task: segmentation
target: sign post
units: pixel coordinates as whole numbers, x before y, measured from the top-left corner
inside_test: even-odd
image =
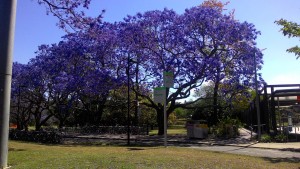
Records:
[[[165,104],[166,100],[166,87],[156,87],[158,88],[154,88],[154,102],[157,103]]]
[[[167,98],[167,90],[168,88],[172,88],[174,84],[174,76],[173,72],[168,72],[164,71],[163,74],[163,80],[164,86],[166,89],[165,93],[166,93],[164,108],[164,144],[166,148],[167,146],[167,114],[166,110],[167,100],[166,102]]]
[[[164,87],[171,88],[173,88],[174,84],[174,79],[173,81],[174,77],[174,74],[171,72],[165,72],[167,71],[163,72],[163,77]]]
[[[164,105],[164,146],[167,147],[167,119],[166,106],[166,102]]]
[[[174,84],[174,76],[172,72],[168,72],[164,71],[163,74],[163,79],[164,87],[160,87],[154,88],[154,102],[163,104],[164,106],[164,146],[167,147],[167,114],[166,110],[167,102],[167,94],[168,88],[172,88]]]

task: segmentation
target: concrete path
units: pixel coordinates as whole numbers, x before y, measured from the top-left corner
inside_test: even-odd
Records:
[[[243,128],[240,132],[240,136],[236,138],[226,139],[190,139],[185,135],[176,135],[168,136],[168,146],[187,147],[210,151],[215,151],[229,153],[239,154],[262,157],[268,158],[285,159],[295,160],[300,162],[300,142],[276,143],[261,143],[251,140],[251,132]],[[110,144],[127,145],[127,135],[81,135],[68,138],[64,142],[73,141],[81,143],[100,142],[102,144]],[[141,146],[163,146],[164,140],[164,136],[152,136],[130,136],[130,142],[132,146],[140,145]]]
[[[300,152],[292,151],[288,151],[277,149],[266,149],[258,148],[246,147],[226,146],[219,146],[221,145],[215,146],[209,146],[205,145],[203,146],[191,146],[191,148],[192,148],[209,151],[214,151],[228,153],[236,154],[247,155],[253,156],[270,158],[283,159],[292,159],[299,162],[300,165]]]

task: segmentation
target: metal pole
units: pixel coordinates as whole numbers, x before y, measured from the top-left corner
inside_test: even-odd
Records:
[[[18,113],[17,118],[17,129],[20,129],[21,126],[20,125],[21,121],[20,123],[21,120],[20,119],[20,106],[21,98],[20,100],[21,94],[21,89],[20,91],[21,88],[19,84],[18,89],[18,98],[17,113]]]
[[[128,66],[127,64],[127,86],[128,84],[127,88],[128,86],[127,91],[128,92],[127,95],[128,95],[127,100],[127,108],[128,106],[127,113],[127,145],[130,145],[130,75],[129,71],[130,67],[130,57],[128,54],[127,62]]]
[[[255,83],[256,99],[256,104],[257,114],[257,118],[258,134],[258,140],[260,140],[261,136],[261,126],[260,115],[260,111],[259,96],[258,89],[257,74],[257,69],[256,71],[257,67],[256,59],[256,55],[254,52],[254,57],[255,73]]]
[[[139,65],[139,60],[137,57],[136,67],[136,71],[135,69],[136,77],[135,76],[136,83],[135,81],[136,86],[135,101],[136,105],[135,106],[135,124],[138,128],[139,127],[138,112],[138,96],[139,86],[138,81]]]
[[[167,119],[166,106],[166,102],[164,105],[164,146],[167,147]]]
[[[281,115],[280,106],[279,97],[277,97],[277,104],[279,115],[279,129],[281,134],[281,126],[282,128],[281,124],[282,126],[281,119]]]
[[[16,6],[17,0],[2,0],[0,3],[0,19],[1,23],[0,30],[0,85],[0,168],[2,169],[7,168],[8,146],[9,123],[10,101],[11,88],[12,68],[13,49],[14,39],[15,22],[16,14]]]
[[[167,112],[166,111],[167,99],[168,95],[167,97],[167,87],[164,89],[166,89],[165,93],[166,91],[166,96],[164,106],[164,146],[167,147]]]

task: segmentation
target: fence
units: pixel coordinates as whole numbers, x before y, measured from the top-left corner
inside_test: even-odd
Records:
[[[128,130],[128,127],[126,126],[85,126],[83,127],[64,127],[60,129],[53,128],[49,127],[44,128],[44,130],[49,131],[59,132],[63,133],[67,135],[78,134],[95,134],[99,135],[104,134],[127,134]],[[130,126],[130,134],[133,135],[147,135],[149,130],[147,125],[143,126]]]

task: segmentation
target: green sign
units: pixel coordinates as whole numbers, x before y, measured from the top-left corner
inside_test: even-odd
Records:
[[[174,76],[173,72],[165,72],[167,71],[163,72],[163,77],[164,87],[171,88],[174,86]]]
[[[154,102],[156,103],[160,103],[164,104],[166,101],[166,87],[156,87],[158,88],[154,88],[154,93],[153,91],[154,95]]]

